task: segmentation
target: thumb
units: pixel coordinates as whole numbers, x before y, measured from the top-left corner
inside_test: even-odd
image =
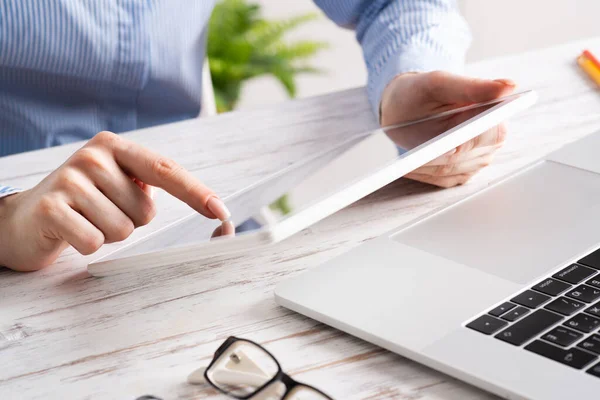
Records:
[[[516,86],[512,80],[504,79],[488,80],[468,77],[442,72],[434,72],[429,74],[428,83],[429,92],[436,101],[446,104],[469,104],[489,101],[509,94],[513,92]]]

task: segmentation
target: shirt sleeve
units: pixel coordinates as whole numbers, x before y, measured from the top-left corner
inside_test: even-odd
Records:
[[[378,116],[381,97],[386,86],[396,75],[406,72],[422,72],[434,70],[444,70],[452,72],[461,72],[464,64],[464,57],[471,41],[471,36],[465,20],[460,14],[455,0],[313,0],[336,24],[355,30],[357,39],[362,46],[369,77],[368,84],[368,96],[374,112]]]
[[[17,188],[9,186],[1,185],[0,186],[0,198],[1,198],[17,193],[22,191],[22,189]]]

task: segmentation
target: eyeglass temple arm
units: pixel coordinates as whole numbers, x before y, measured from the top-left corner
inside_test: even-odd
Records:
[[[241,350],[235,351],[240,357],[240,362],[234,362],[229,360],[214,373],[216,378],[220,383],[233,385],[240,384],[247,384],[259,387],[273,377],[261,368],[250,356]],[[188,383],[195,384],[202,384],[206,383],[204,375],[207,367],[202,367],[192,372],[188,377]]]

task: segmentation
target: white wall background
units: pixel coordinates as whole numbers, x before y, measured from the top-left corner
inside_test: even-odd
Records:
[[[600,0],[459,0],[460,8],[473,30],[474,41],[467,57],[467,61],[472,61],[549,46],[588,36],[600,35]],[[323,16],[322,19],[299,29],[289,38],[300,37],[326,41],[332,46],[313,59],[314,65],[329,72],[316,76],[304,76],[299,78],[299,97],[311,96],[362,85],[366,82],[366,72],[362,58],[360,46],[356,43],[353,32],[338,27]],[[260,78],[248,83],[244,91],[239,108],[254,108],[281,101],[287,98],[277,82],[269,78]],[[280,18],[307,12],[320,12],[311,0],[251,0],[261,4],[267,17]]]
[[[474,40],[467,59],[471,61],[537,48],[546,47],[582,38],[600,35],[600,0],[459,0],[461,11],[466,18],[473,32]]]

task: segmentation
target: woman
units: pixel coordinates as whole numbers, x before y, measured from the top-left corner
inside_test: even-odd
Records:
[[[208,218],[228,219],[230,213],[217,195],[172,160],[106,130],[120,132],[195,117],[199,112],[206,25],[215,1],[180,0],[127,1],[107,0],[50,0],[42,2],[35,0],[0,0],[0,156],[89,138],[88,143],[34,188],[24,191],[0,185],[0,264],[21,271],[37,270],[52,263],[69,244],[82,254],[91,254],[105,243],[124,240],[138,227],[151,221],[156,212],[152,197],[152,186],[161,187]],[[369,72],[368,92],[371,103],[383,126],[390,125],[446,108],[494,99],[513,91],[515,85],[509,80],[476,80],[444,72],[425,72],[433,70],[458,71],[471,38],[453,0],[315,0],[325,13],[339,25],[353,28],[362,47]],[[410,174],[409,178],[444,187],[462,184],[489,163],[505,136],[504,128],[500,126]]]

